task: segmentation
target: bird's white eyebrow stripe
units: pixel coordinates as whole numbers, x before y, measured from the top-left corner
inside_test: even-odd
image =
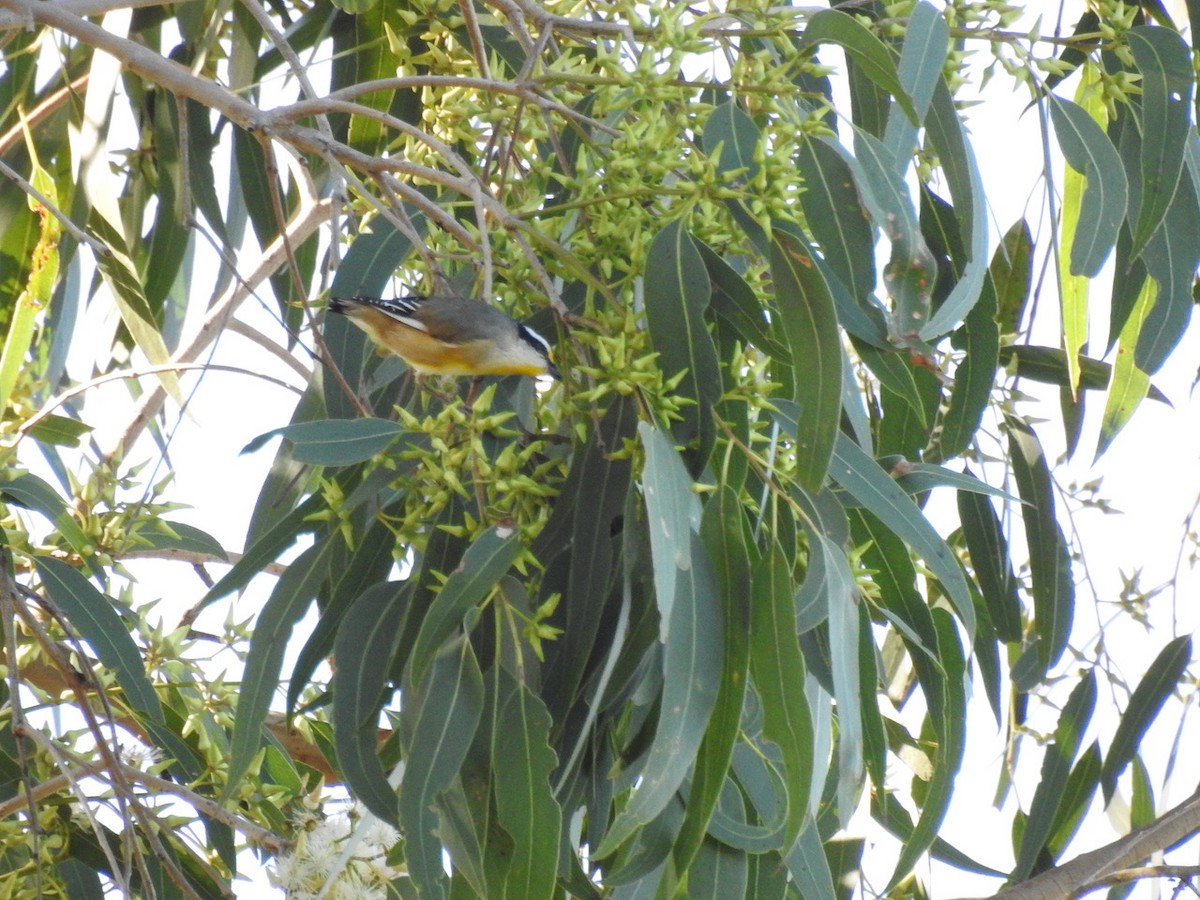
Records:
[[[544,353],[549,354],[551,348],[549,342],[534,330],[523,324],[518,323],[518,333],[528,342],[538,345]]]

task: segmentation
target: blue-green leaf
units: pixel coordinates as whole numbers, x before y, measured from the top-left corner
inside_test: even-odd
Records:
[[[1190,116],[1194,77],[1189,49],[1177,32],[1163,27],[1137,26],[1128,32],[1129,47],[1142,76],[1141,86],[1142,133],[1150,138],[1142,142],[1140,166],[1140,191],[1136,222],[1133,226],[1132,256],[1138,256],[1162,222],[1176,192],[1191,131]]]
[[[618,814],[597,851],[599,857],[607,856],[641,827],[656,819],[666,808],[689,773],[718,694],[724,651],[722,634],[724,623],[714,567],[695,527],[675,536],[675,547],[687,545],[686,554],[670,548],[669,560],[675,565],[672,577],[662,579],[667,567],[655,566],[655,591],[661,619],[670,619],[662,633],[662,708],[671,712],[660,717],[640,778],[640,782],[623,810]],[[655,479],[660,491],[655,500],[647,493],[647,517],[652,521],[666,519],[661,509],[666,493],[677,493],[677,487],[685,477],[682,461],[676,453],[673,463],[662,461],[673,474]],[[669,446],[661,432],[639,422],[639,433],[646,448],[659,444],[656,454],[662,458]],[[677,510],[687,502],[677,495],[670,503]],[[651,544],[656,558],[663,545]],[[661,596],[666,589],[674,594],[668,599]]]
[[[1157,717],[1165,702],[1175,691],[1184,672],[1191,660],[1192,642],[1190,635],[1181,635],[1168,643],[1149,666],[1145,675],[1129,699],[1128,705],[1114,734],[1102,767],[1101,784],[1106,802],[1111,799],[1116,788],[1117,778],[1137,752],[1147,730]]]
[[[842,361],[836,314],[827,284],[815,265],[812,252],[796,236],[776,230],[771,247],[771,267],[781,325],[792,353],[794,376],[794,401],[798,408],[792,434],[796,441],[797,479],[812,491],[819,491],[825,480],[841,415]]]
[[[103,664],[113,671],[131,707],[152,721],[164,722],[161,702],[146,674],[142,653],[132,639],[128,626],[116,612],[113,601],[105,596],[81,573],[62,561],[46,556],[34,556],[34,562],[50,600],[61,610],[71,624],[92,647]]]
[[[1034,601],[1035,627],[1039,640],[1037,651],[1042,675],[1057,662],[1066,647],[1073,618],[1074,602],[1074,585],[1068,548],[1056,520],[1054,490],[1045,454],[1032,429],[1023,422],[1009,419],[1009,453],[1019,494],[1023,502],[1021,509],[1030,556],[1030,574]]]
[[[805,666],[797,638],[797,619],[790,568],[782,548],[774,541],[754,571],[752,582],[750,670],[759,695],[762,699],[763,737],[775,744],[782,759],[786,806],[786,826],[777,846],[781,849],[789,848],[799,835],[807,817],[813,765],[813,727],[804,690]]]
[[[1062,152],[1068,164],[1087,179],[1078,219],[1078,224],[1071,250],[1070,274],[1096,277],[1115,245],[1119,228],[1126,215],[1128,203],[1128,184],[1119,154],[1100,125],[1081,106],[1050,94],[1048,98],[1051,116]]]
[[[461,637],[443,647],[432,661],[407,713],[412,719],[404,777],[400,787],[399,816],[405,835],[405,854],[409,872],[424,899],[441,900],[446,896],[442,843],[439,837],[438,801],[457,775],[468,753],[482,714],[484,703],[484,689],[479,666],[468,639]]]
[[[1013,881],[1021,881],[1029,877],[1050,836],[1059,805],[1064,797],[1071,769],[1094,708],[1097,690],[1094,670],[1089,670],[1072,692],[1062,710],[1052,743],[1047,747],[1037,785],[1026,820],[1015,867],[1012,874]]]
[[[414,685],[422,682],[428,665],[443,644],[460,626],[465,615],[487,596],[520,555],[523,546],[518,533],[512,527],[496,526],[482,533],[464,553],[461,560],[444,584],[438,589],[436,598],[425,614],[409,658],[409,678]]]
[[[1161,227],[1149,238],[1142,255],[1147,272],[1158,283],[1158,295],[1142,323],[1135,350],[1135,365],[1148,376],[1155,374],[1181,339],[1190,321],[1194,303],[1192,291],[1200,256],[1200,201],[1192,174],[1186,171],[1179,181]],[[1198,156],[1195,139],[1189,138],[1189,156]]]
[[[892,153],[895,170],[902,174],[907,170],[916,145],[917,129],[924,119],[932,98],[936,84],[941,80],[949,43],[949,27],[941,12],[923,0],[914,6],[910,14],[901,50],[898,75],[913,103],[917,116],[916,124],[906,114],[900,115],[901,108],[897,103],[890,112],[883,142]]]
[[[908,495],[878,464],[847,437],[839,434],[830,475],[860,503],[872,512],[889,528],[913,548],[938,578],[972,639],[975,632],[975,614],[964,574],[952,551]]]
[[[823,43],[834,43],[839,45],[873,83],[894,98],[912,122],[917,123],[919,119],[911,98],[907,94],[897,72],[895,57],[885,44],[854,17],[837,10],[823,10],[812,17],[802,35],[798,49],[803,50],[812,45]]]
[[[285,651],[294,626],[307,610],[321,583],[327,577],[330,554],[341,535],[335,535],[308,548],[289,565],[277,583],[256,621],[246,659],[230,745],[229,780],[223,799],[239,788],[242,778],[262,743],[263,727],[272,698],[279,686],[279,676]]]
[[[553,725],[550,715],[539,698],[525,686],[506,676],[501,676],[503,696],[497,714],[493,748],[494,787],[499,823],[514,842],[505,879],[505,897],[515,900],[549,900],[554,896],[558,859],[546,849],[557,846],[563,813],[552,792],[549,780],[558,760],[546,741]]]
[[[317,465],[341,466],[364,461],[383,451],[404,432],[404,427],[395,422],[376,418],[342,418],[321,420],[298,423],[271,430],[256,437],[243,449],[243,453],[255,451],[273,437],[281,436],[291,444],[293,458],[300,462]]]
[[[378,715],[389,670],[388,663],[395,651],[404,619],[403,610],[409,596],[402,583],[379,583],[366,590],[345,613],[334,644],[335,667],[332,682],[333,698],[331,720],[338,765],[349,789],[376,817],[395,826],[399,826],[397,792],[389,783],[378,755],[379,734]]]
[[[64,501],[55,489],[41,478],[30,473],[23,473],[10,480],[0,481],[0,498],[41,513],[49,519],[67,542],[75,551],[86,558],[91,552],[91,541],[70,513]]]
[[[709,303],[712,290],[702,256],[679,220],[669,224],[654,238],[647,253],[645,284],[646,322],[654,348],[659,354],[659,366],[668,377],[684,372],[675,393],[695,401],[680,408],[680,419],[671,427],[676,439],[688,449],[692,471],[698,472],[706,463],[715,439],[715,424],[711,409],[721,395],[720,369],[716,350],[704,320],[704,313]]]

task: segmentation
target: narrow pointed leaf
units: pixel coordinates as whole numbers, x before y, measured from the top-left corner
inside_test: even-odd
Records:
[[[405,836],[405,856],[409,871],[423,898],[434,900],[446,897],[442,842],[439,836],[438,801],[457,775],[469,750],[482,714],[484,699],[482,676],[470,643],[463,637],[448,644],[433,659],[416,693],[405,770],[399,797],[399,817]]]
[[[782,330],[791,349],[795,377],[794,398],[798,411],[792,434],[796,441],[797,479],[814,492],[821,489],[827,472],[840,419],[842,379],[841,348],[836,315],[827,284],[814,264],[810,249],[792,235],[776,230],[771,247],[771,267]]]
[[[1194,76],[1189,49],[1177,32],[1166,28],[1151,26],[1137,26],[1128,33],[1130,49],[1142,75],[1142,133],[1153,138],[1142,142],[1140,200],[1136,223],[1133,228],[1133,255],[1138,256],[1163,221],[1178,186],[1191,127],[1190,120]]]
[[[787,868],[805,900],[836,900],[837,896],[833,882],[833,877],[821,841],[820,832],[815,822],[810,822],[786,856]]]
[[[460,626],[465,615],[486,597],[510,568],[523,550],[519,535],[512,527],[495,526],[481,534],[464,553],[458,565],[438,591],[435,599],[425,614],[409,658],[409,677],[412,683],[420,684],[425,677],[426,669],[442,645]]]
[[[1060,803],[1064,798],[1072,766],[1094,709],[1097,689],[1094,671],[1089,671],[1083,676],[1063,707],[1052,743],[1046,748],[1037,785],[1026,820],[1012,876],[1015,882],[1028,878],[1051,833]]]
[[[164,720],[161,702],[146,673],[142,654],[130,634],[130,629],[117,613],[112,600],[104,595],[80,572],[62,561],[46,556],[35,556],[34,561],[43,585],[49,597],[80,635],[93,649],[103,664],[114,672],[130,706],[149,719],[160,723]]]
[[[935,85],[941,80],[949,42],[949,27],[941,12],[923,0],[914,6],[910,14],[903,41],[897,75],[912,100],[917,119],[915,124],[898,104],[892,107],[883,141],[892,154],[896,171],[903,174],[907,169],[916,146],[917,128],[923,122],[933,95]]]
[[[525,686],[505,677],[502,689],[507,693],[497,713],[492,769],[499,822],[514,843],[504,885],[504,897],[516,900],[549,900],[554,896],[558,859],[546,849],[557,845],[563,814],[551,790],[550,776],[558,761],[546,740],[553,724],[544,704]]]
[[[336,535],[311,546],[295,559],[279,579],[256,621],[247,654],[230,743],[229,781],[225,793],[226,797],[239,786],[263,740],[263,727],[271,701],[279,685],[279,677],[285,651],[295,625],[308,609],[321,583],[328,575],[329,558],[334,545],[341,537]]]
[[[822,250],[827,265],[848,290],[856,305],[881,315],[883,311],[875,305],[872,297],[877,281],[875,262],[875,229],[862,206],[850,166],[838,151],[822,140],[810,139],[802,142],[797,152],[796,165],[806,187],[800,198],[809,229]]]
[[[1142,372],[1152,376],[1159,369],[1182,338],[1190,320],[1194,302],[1192,290],[1200,257],[1200,206],[1195,183],[1189,172],[1185,171],[1177,186],[1161,227],[1149,238],[1142,255],[1147,272],[1158,284],[1158,294],[1143,323],[1136,344],[1135,363]],[[1194,138],[1189,138],[1189,147],[1193,154],[1197,152]]]
[[[1058,661],[1066,647],[1074,613],[1074,587],[1069,551],[1063,534],[1056,521],[1054,490],[1047,461],[1039,441],[1031,428],[1023,422],[1009,419],[1009,453],[1019,494],[1023,502],[1021,509],[1030,555],[1030,575],[1034,600],[1035,628],[1039,641],[1037,648],[1038,659],[1043,675]]]
[[[796,614],[790,570],[781,547],[775,541],[753,572],[750,670],[759,695],[762,699],[763,737],[775,744],[782,758],[786,793],[786,825],[779,844],[781,850],[790,847],[800,834],[807,816],[813,764],[813,727],[804,690],[805,666],[797,638]]]
[[[842,47],[860,69],[874,84],[893,97],[913,123],[920,121],[911,99],[906,92],[898,74],[894,55],[884,43],[855,18],[839,10],[823,10],[812,17],[803,33],[798,50],[803,50],[820,43],[835,43]]]
[[[756,159],[757,148],[762,139],[762,133],[754,121],[736,101],[730,100],[718,105],[709,116],[702,133],[702,144],[706,153],[712,155],[720,152],[718,170],[724,173],[740,170],[745,170],[740,177],[747,183],[754,178],[760,167]]]
[[[1111,800],[1116,788],[1117,778],[1135,755],[1147,730],[1155,720],[1168,698],[1174,693],[1185,670],[1191,660],[1192,642],[1190,635],[1181,635],[1168,643],[1150,665],[1138,686],[1132,694],[1106,754],[1101,775],[1101,784],[1106,801]]]
[[[970,446],[980,425],[994,386],[1000,349],[1000,333],[996,322],[997,304],[993,280],[990,273],[985,279],[979,300],[966,318],[960,332],[965,353],[955,370],[948,407],[936,446],[937,457],[946,460],[964,453]]]
[[[922,557],[941,583],[972,639],[975,632],[975,613],[964,575],[953,553],[913,501],[877,463],[844,435],[839,435],[831,477],[908,544]]]
[[[960,490],[957,496],[959,516],[975,576],[988,608],[989,617],[999,639],[1010,643],[1019,641],[1022,636],[1021,608],[1016,579],[1009,555],[1008,545],[995,510],[987,499],[979,494]]]
[[[1033,274],[1033,244],[1032,233],[1026,220],[1022,219],[1013,224],[1003,237],[993,256],[989,270],[996,289],[996,320],[1002,335],[1016,334],[1020,330],[1025,308],[1031,293]]]
[[[394,653],[404,619],[402,614],[410,594],[401,583],[380,583],[371,587],[356,600],[343,617],[334,646],[335,667],[332,682],[333,698],[331,720],[338,765],[349,789],[374,815],[394,826],[399,827],[397,795],[387,778],[378,755],[379,733],[378,716],[389,669],[387,663]]]
[[[838,775],[837,794],[839,823],[845,828],[856,806],[864,771],[864,751],[863,718],[860,709],[859,611],[856,586],[846,555],[822,535],[810,533],[810,542],[814,535],[824,561],[833,682],[838,718]]]
[[[747,685],[750,650],[751,568],[754,563],[746,518],[735,491],[727,485],[720,485],[705,505],[702,516],[701,537],[712,561],[725,617],[725,652],[719,690],[707,731],[697,754],[685,815],[673,852],[675,868],[684,872],[703,840],[729,770],[734,745],[739,735]]]
[[[945,688],[941,712],[942,731],[935,755],[934,774],[929,784],[918,822],[903,849],[890,883],[885,893],[890,891],[911,869],[936,840],[953,792],[954,782],[960,768],[966,743],[966,704],[965,659],[955,623],[944,609],[935,609],[932,613],[938,636],[938,654],[946,671]]]
[[[671,428],[676,438],[690,450],[692,470],[697,472],[706,463],[715,439],[715,426],[711,409],[721,395],[720,369],[715,347],[704,320],[712,289],[701,254],[679,220],[669,224],[656,236],[647,252],[647,268],[645,278],[646,322],[654,348],[659,354],[659,365],[668,378],[684,371],[676,393],[695,402],[680,409],[681,419]]]
[[[170,355],[154,313],[145,294],[125,238],[98,210],[93,210],[88,221],[89,230],[109,249],[109,254],[96,255],[97,266],[110,290],[123,322],[139,348],[152,365],[164,365],[170,362]],[[171,399],[181,406],[186,405],[177,375],[174,371],[161,371],[156,376]]]
[[[1117,151],[1100,125],[1079,105],[1051,94],[1048,99],[1051,116],[1060,147],[1068,164],[1087,179],[1078,216],[1078,223],[1070,249],[1070,274],[1092,278],[1097,274],[1115,245],[1119,227],[1125,216],[1128,203],[1128,183]]]
[[[1117,343],[1118,351],[1115,362],[1111,368],[1111,383],[1102,417],[1095,458],[1099,458],[1128,423],[1151,388],[1149,376],[1137,366],[1135,353],[1129,349],[1137,343],[1145,320],[1158,295],[1158,286],[1154,280],[1147,278],[1133,308],[1126,319]]]
[[[243,452],[256,450],[272,437],[281,436],[292,445],[292,456],[299,462],[317,465],[341,466],[364,461],[383,451],[405,431],[397,422],[375,418],[313,420],[286,426],[261,434],[249,443]]]

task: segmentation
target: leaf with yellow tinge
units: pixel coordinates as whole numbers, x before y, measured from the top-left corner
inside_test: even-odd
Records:
[[[170,354],[143,289],[140,278],[130,256],[125,238],[99,211],[93,210],[88,223],[89,231],[108,248],[108,253],[97,255],[97,266],[112,295],[125,325],[136,344],[152,365],[160,366],[170,363]],[[176,373],[172,371],[159,371],[157,376],[163,387],[175,402],[182,406],[185,402]]]

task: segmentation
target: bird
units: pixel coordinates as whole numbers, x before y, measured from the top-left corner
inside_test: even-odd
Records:
[[[488,303],[456,295],[410,295],[390,300],[367,296],[330,297],[328,311],[346,316],[378,344],[401,358],[420,374],[485,376],[490,375],[547,375],[561,380],[561,374],[552,361],[550,344],[532,329],[518,322]]]

